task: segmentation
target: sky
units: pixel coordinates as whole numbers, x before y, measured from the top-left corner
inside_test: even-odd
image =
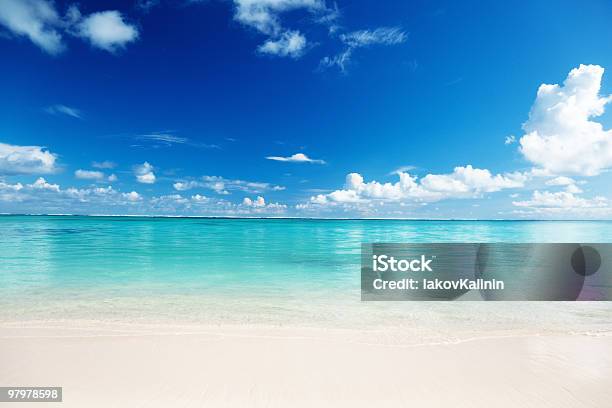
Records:
[[[582,2],[568,0],[503,2],[417,0],[408,2],[380,1],[270,0],[113,0],[99,1],[0,0],[0,213],[95,214],[311,217],[533,219],[612,219],[612,117],[610,110],[612,87],[612,5],[606,0]]]

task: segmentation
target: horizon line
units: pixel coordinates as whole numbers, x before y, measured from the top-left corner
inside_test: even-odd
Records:
[[[116,214],[89,214],[51,213],[0,213],[0,217],[20,216],[43,217],[76,217],[109,218],[113,217],[118,218],[161,218],[184,219],[244,219],[261,220],[265,219],[274,220],[301,220],[356,221],[439,221],[471,221],[522,222],[556,222],[560,221],[569,222],[611,222],[612,219],[533,219],[481,218],[405,218],[371,217],[367,218],[355,217],[294,217],[284,216],[280,217],[268,216],[230,216],[226,215],[222,216],[206,215],[176,215]]]

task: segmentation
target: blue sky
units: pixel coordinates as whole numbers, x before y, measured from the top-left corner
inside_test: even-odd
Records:
[[[387,2],[302,0],[100,1],[0,0],[0,144],[0,212],[268,216],[455,218],[611,218],[612,194],[608,170],[612,165],[612,119],[606,108],[612,88],[609,71],[612,66],[612,8],[608,1],[553,1],[523,2],[433,1]]]

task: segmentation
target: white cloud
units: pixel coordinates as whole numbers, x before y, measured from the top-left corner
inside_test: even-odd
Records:
[[[111,182],[115,182],[119,179],[118,178],[115,174],[111,174],[110,176],[109,174],[108,181]]]
[[[287,208],[286,205],[281,204],[277,203],[266,203],[265,199],[261,196],[257,196],[254,200],[248,197],[244,197],[242,204],[239,209],[238,207],[238,212],[243,212],[245,207],[249,212],[258,214],[265,213],[281,213],[285,212]]]
[[[513,135],[509,135],[511,136],[506,136],[504,143],[506,145],[514,144],[516,141],[516,137]]]
[[[135,41],[139,36],[138,29],[133,25],[127,23],[121,13],[113,10],[109,11],[95,12],[81,19],[76,25],[75,34],[86,39],[95,47],[111,52],[115,52],[123,48],[129,43]]]
[[[184,137],[180,137],[167,132],[161,132],[157,133],[154,133],[139,135],[134,138],[141,140],[152,141],[157,142],[161,142],[165,143],[169,145],[174,144],[185,144],[189,142],[189,139]]]
[[[401,166],[387,174],[390,175],[396,175],[403,172],[408,172],[416,169],[418,167],[411,165],[404,165],[406,166]]]
[[[191,199],[192,201],[200,203],[204,202],[208,202],[210,200],[208,197],[198,194],[196,194],[191,197]]]
[[[30,184],[12,183],[0,180],[0,200],[4,212],[24,213],[22,212],[42,213],[99,214],[159,214],[245,216],[251,215],[264,216],[282,214],[287,211],[287,206],[279,203],[268,203],[261,195],[253,199],[247,197],[240,202],[235,203],[224,199],[214,199],[198,194],[187,197],[177,194],[160,195],[148,198],[135,191],[122,192],[115,189],[111,186],[99,187],[77,188],[71,187],[64,189],[57,184],[50,183],[46,179],[39,177]]]
[[[259,52],[264,54],[277,55],[275,56],[298,58],[302,56],[307,44],[306,38],[298,31],[286,31],[277,38],[268,40],[258,47]]]
[[[218,176],[203,176],[198,180],[182,181],[178,181],[173,184],[173,187],[178,191],[184,191],[196,188],[203,188],[212,190],[219,194],[226,195],[230,193],[230,191],[239,191],[249,193],[262,193],[268,191],[281,191],[285,189],[285,187],[264,182],[257,182],[234,179],[228,179]]]
[[[372,30],[360,30],[342,34],[338,37],[346,45],[345,49],[337,55],[324,57],[320,62],[319,67],[323,69],[337,66],[342,72],[346,72],[349,63],[356,49],[368,47],[374,45],[397,45],[405,42],[407,38],[406,34],[400,27],[382,27]]]
[[[310,204],[318,205],[356,203],[370,203],[374,201],[388,201],[395,202],[410,201],[425,202],[436,201],[449,198],[463,198],[476,197],[486,193],[496,192],[505,189],[518,188],[523,186],[528,176],[521,173],[513,173],[492,175],[490,171],[485,169],[477,169],[470,165],[463,167],[456,167],[451,174],[429,174],[419,180],[414,176],[404,172],[398,173],[399,181],[395,183],[382,183],[375,181],[365,182],[361,174],[353,173],[347,175],[344,189],[311,197]]]
[[[86,39],[94,46],[110,52],[114,52],[124,47],[128,43],[136,40],[139,35],[138,29],[133,25],[126,23],[121,13],[114,10],[96,12],[86,16],[82,16],[76,5],[70,6],[65,16],[60,16],[56,8],[55,2],[51,0],[1,0],[0,5],[0,24],[16,35],[28,37],[35,44],[51,55],[59,54],[66,48],[63,39],[62,32],[64,31],[72,35]],[[57,112],[74,116],[68,110],[60,108]]]
[[[51,184],[46,181],[43,177],[39,177],[33,184],[28,185],[29,188],[43,190],[48,190],[56,192],[60,192],[60,188],[58,184]]]
[[[134,167],[134,173],[138,182],[146,184],[152,184],[156,182],[156,177],[153,171],[154,167],[150,164],[148,162],[144,162],[142,165],[138,165]]]
[[[318,65],[322,69],[331,68],[335,66],[339,68],[341,72],[346,72],[353,53],[353,48],[349,47],[340,53],[336,55],[323,57]]]
[[[234,19],[247,26],[253,28],[269,37],[258,49],[260,53],[286,57],[299,58],[305,51],[307,43],[305,36],[296,30],[287,30],[283,28],[280,19],[281,15],[287,12],[301,10],[311,13],[326,13],[325,0],[234,0],[236,10]]]
[[[47,174],[56,172],[56,155],[39,146],[22,146],[0,143],[0,175],[35,174]]]
[[[325,164],[325,160],[315,159],[311,159],[306,155],[302,153],[297,153],[287,157],[279,156],[269,156],[265,158],[270,160],[286,162],[307,163],[312,163]]]
[[[30,184],[22,185],[21,183],[11,184],[0,181],[0,200],[4,203],[2,208],[15,212],[56,213],[83,213],[90,214],[117,213],[119,207],[127,206],[132,209],[135,202],[144,202],[144,198],[136,192],[122,193],[116,190],[111,186],[86,188],[80,189],[72,187],[63,190],[58,184],[49,183],[45,178],[40,177]],[[10,207],[11,203],[20,203],[14,207]]]
[[[234,0],[236,7],[235,19],[241,23],[256,29],[261,32],[270,35],[278,35],[282,29],[280,21],[280,14],[287,12],[300,9],[308,10],[312,12],[326,8],[323,0]]]
[[[178,191],[186,191],[199,186],[199,183],[195,181],[188,181],[186,182],[175,182],[173,185],[174,189]]]
[[[250,207],[265,207],[266,203],[264,198],[260,196],[256,196],[258,197],[254,200],[250,199],[249,197],[245,197],[243,200],[243,205]]]
[[[75,171],[75,177],[79,179],[96,180],[100,181],[101,180],[105,177],[104,173],[97,171],[85,170],[79,169]]]
[[[511,204],[518,207],[535,207],[564,208],[602,208],[608,206],[608,200],[603,197],[596,197],[592,199],[587,199],[577,196],[573,193],[564,191],[558,192],[552,192],[544,191],[542,192],[535,190],[531,200],[521,201],[515,201]]]
[[[554,178],[547,181],[546,182],[545,184],[549,186],[565,186],[572,185],[576,183],[574,179],[567,177],[563,176],[559,176],[559,177]]]
[[[131,202],[136,202],[142,200],[142,196],[138,193],[134,191],[132,191],[128,193],[123,193],[122,196],[126,199]]]
[[[407,37],[406,33],[402,31],[399,27],[383,27],[372,30],[360,30],[340,35],[341,40],[350,47],[355,48],[360,47],[364,47],[372,45],[391,45],[400,44],[406,41]]]
[[[52,115],[64,115],[79,119],[83,119],[81,113],[78,109],[61,104],[56,104],[45,108],[45,112],[46,112]]]
[[[153,172],[149,172],[139,175],[137,175],[137,181],[141,183],[148,184],[154,184],[156,180],[156,176]]]
[[[612,130],[604,129],[601,123],[596,122],[591,119],[602,115],[606,104],[612,100],[612,96],[599,96],[604,68],[597,65],[581,65],[571,71],[562,86],[544,84],[539,87],[536,99],[529,115],[529,120],[522,126],[526,133],[520,140],[520,150],[525,158],[544,170],[552,174],[576,174],[588,176],[596,175],[612,166]]]
[[[584,191],[574,184],[569,184],[571,185],[567,185],[565,191],[573,194],[577,194],[584,193],[582,192]]]
[[[23,189],[24,187],[21,183],[11,184],[7,183],[3,181],[0,181],[0,190],[6,190],[19,191]]]
[[[62,42],[62,36],[58,29],[61,24],[61,19],[58,14],[52,1],[44,0],[2,0],[0,3],[0,23],[15,35],[28,37],[31,41],[49,54],[58,54],[64,50],[64,46]]]
[[[184,197],[179,194],[171,194],[151,198],[148,204],[147,208],[155,213],[172,214],[191,214],[222,215],[226,216],[271,215],[280,214],[286,212],[287,206],[279,203],[267,203],[263,197],[259,196],[255,199],[245,197],[242,202],[238,204],[222,199],[213,199],[197,194],[190,197]]]
[[[115,163],[111,161],[106,161],[98,162],[94,161],[93,163],[92,161],[92,167],[100,169],[112,169],[116,167],[116,163]]]

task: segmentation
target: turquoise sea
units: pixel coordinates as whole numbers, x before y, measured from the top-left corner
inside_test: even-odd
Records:
[[[393,321],[402,326],[421,321],[446,321],[478,323],[484,319],[503,328],[536,326],[554,330],[564,324],[575,330],[585,324],[589,330],[611,325],[611,308],[606,301],[588,305],[546,302],[534,307],[515,302],[513,306],[476,302],[438,304],[411,302],[360,302],[360,246],[362,242],[612,242],[612,221],[451,221],[355,220],[171,218],[59,216],[0,216],[0,321],[77,319],[136,321],[152,321],[257,324],[328,324],[333,326],[372,324]]]

